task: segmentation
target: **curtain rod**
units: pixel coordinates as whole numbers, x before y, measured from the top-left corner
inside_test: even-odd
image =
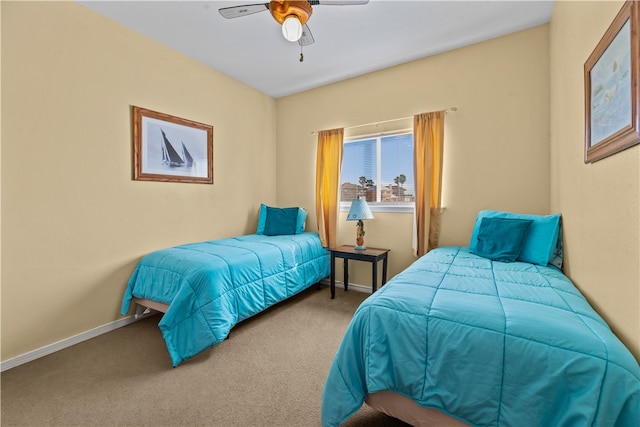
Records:
[[[382,124],[404,120],[411,119],[415,116],[407,116],[409,117],[404,117],[380,121],[357,125],[345,127],[342,129],[348,130],[357,128],[362,127]],[[445,113],[455,112],[459,109],[456,107],[451,107],[447,109],[446,108]],[[310,133],[313,135],[317,134],[318,131],[314,131]]]

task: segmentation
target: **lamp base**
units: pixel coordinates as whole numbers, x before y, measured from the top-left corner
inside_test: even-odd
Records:
[[[366,250],[366,246],[362,245],[358,245],[353,248],[356,250]]]

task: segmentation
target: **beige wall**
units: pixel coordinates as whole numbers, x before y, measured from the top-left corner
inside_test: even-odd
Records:
[[[312,131],[351,126],[411,116],[418,113],[457,107],[459,111],[446,115],[445,130],[443,215],[441,245],[467,245],[476,213],[482,209],[497,209],[542,214],[549,214],[549,52],[548,25],[535,28],[287,97],[277,100],[278,135],[277,142],[277,195],[279,205],[301,204],[314,207],[316,137]],[[411,247],[412,214],[377,213],[367,225],[367,246],[390,248],[390,276],[398,273],[414,260]],[[345,221],[345,212],[339,218],[339,243],[350,244],[354,242],[355,226]],[[355,283],[370,284],[370,265],[355,262],[352,277]],[[311,212],[310,223],[315,225],[315,212]]]
[[[316,130],[387,120],[455,106],[460,110],[446,117],[444,213],[441,244],[467,245],[476,211],[487,208],[536,213],[562,212],[564,218],[567,272],[638,358],[640,338],[640,195],[640,146],[591,165],[583,165],[583,64],[619,8],[620,2],[557,3],[550,24],[310,91],[275,100],[71,2],[41,3],[1,2],[2,107],[1,208],[2,361],[116,320],[124,286],[139,257],[152,250],[180,243],[252,232],[259,202],[305,206],[310,212],[309,228],[315,229],[314,196]],[[215,185],[177,184],[131,181],[130,105],[135,105],[214,125]],[[411,214],[379,214],[367,224],[367,245],[391,248],[390,276],[411,264]],[[339,241],[352,244],[354,229],[340,217]],[[352,277],[356,283],[369,284],[369,266],[358,265]]]
[[[562,2],[556,2],[550,26],[551,101],[550,105],[551,127],[551,209],[563,212],[566,272],[621,339],[640,361],[640,146],[636,146],[592,164],[584,164],[584,64],[620,9],[622,2]]]
[[[119,319],[120,302],[128,278],[140,257],[151,250],[186,242],[225,237],[254,231],[260,201],[275,203],[275,100],[117,24],[74,2],[2,2],[2,331],[2,361]],[[132,181],[130,106],[134,105],[214,125],[214,185]]]

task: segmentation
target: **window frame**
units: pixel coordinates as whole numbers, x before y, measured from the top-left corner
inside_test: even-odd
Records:
[[[347,144],[368,139],[374,139],[378,140],[376,146],[377,176],[381,176],[381,139],[385,137],[401,136],[406,135],[411,135],[413,145],[413,129],[400,129],[396,130],[366,135],[355,135],[344,140],[342,144]],[[413,202],[401,202],[397,203],[387,202],[366,202],[372,212],[393,213],[414,213],[415,209],[415,198]],[[339,212],[348,212],[351,205],[351,201],[343,201],[339,199]],[[377,185],[377,193],[381,191],[380,185]],[[342,171],[339,185],[342,186]],[[338,193],[340,198],[341,192]]]

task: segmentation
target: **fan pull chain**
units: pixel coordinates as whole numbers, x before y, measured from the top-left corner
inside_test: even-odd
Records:
[[[302,62],[304,61],[303,50],[302,44],[300,47],[301,48],[300,51],[300,56],[299,61]]]

